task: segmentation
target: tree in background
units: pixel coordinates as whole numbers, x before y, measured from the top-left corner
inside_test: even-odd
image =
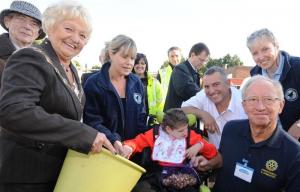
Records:
[[[202,77],[204,73],[209,67],[216,66],[222,67],[224,68],[228,68],[238,66],[242,66],[243,64],[243,63],[237,55],[231,56],[229,55],[231,54],[228,54],[223,57],[224,58],[214,59],[210,58],[205,67],[201,68],[199,72]]]

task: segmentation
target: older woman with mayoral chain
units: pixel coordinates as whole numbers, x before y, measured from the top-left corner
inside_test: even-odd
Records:
[[[48,7],[43,14],[43,29],[49,37],[41,45],[22,49],[13,54],[8,62],[4,71],[0,99],[0,123],[3,128],[0,137],[0,191],[47,191],[52,192],[68,148],[84,153],[99,153],[104,145],[113,152],[116,152],[104,134],[80,122],[84,100],[83,93],[76,70],[71,61],[72,58],[79,54],[88,41],[92,30],[91,25],[87,11],[80,5],[75,2],[64,1]]]

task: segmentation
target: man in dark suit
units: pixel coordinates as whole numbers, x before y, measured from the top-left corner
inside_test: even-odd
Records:
[[[184,62],[176,66],[173,71],[171,77],[165,104],[164,111],[165,111],[171,108],[180,108],[183,101],[187,100],[196,94],[200,89],[200,79],[198,71],[207,61],[210,54],[208,47],[203,43],[196,43],[191,49],[189,53],[189,59]]]

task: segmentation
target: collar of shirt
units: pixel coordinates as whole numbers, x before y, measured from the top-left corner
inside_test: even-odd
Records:
[[[227,111],[234,112],[234,109],[236,109],[235,104],[235,103],[240,101],[241,102],[242,102],[241,98],[240,91],[234,87],[230,87],[231,95],[231,96],[228,107],[225,111],[220,114],[221,115],[225,113]]]
[[[273,75],[272,79],[275,80],[279,81],[281,75],[283,70],[284,60],[282,55],[280,52],[279,57],[279,65],[277,69]],[[266,69],[262,69],[262,75],[266,77],[268,77],[267,71]]]
[[[243,133],[244,137],[245,137],[252,143],[251,146],[251,147],[256,148],[263,147],[261,146],[268,145],[269,147],[276,148],[280,148],[281,144],[281,131],[283,131],[281,126],[278,123],[275,130],[269,138],[265,140],[258,143],[254,143],[252,138],[251,133],[250,125],[248,123],[248,129],[244,129]]]

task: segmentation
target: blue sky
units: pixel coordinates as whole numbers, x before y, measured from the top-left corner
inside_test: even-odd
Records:
[[[254,31],[263,28],[269,28],[275,35],[278,39],[280,48],[287,51],[291,54],[300,56],[300,28],[299,22],[300,14],[298,7],[297,0],[253,0],[249,1],[241,0],[79,0],[89,11],[92,18],[94,28],[91,39],[84,49],[76,59],[80,61],[82,65],[86,64],[90,66],[97,63],[100,51],[104,46],[104,42],[110,40],[115,36],[119,34],[124,34],[133,38],[137,42],[138,51],[146,54],[148,58],[150,67],[150,71],[156,71],[167,57],[167,49],[172,46],[177,46],[181,47],[186,57],[193,44],[200,42],[206,43],[210,50],[212,59],[222,57],[228,53],[232,55],[237,54],[246,65],[255,65],[246,46],[246,38]],[[48,5],[58,0],[28,0],[43,11]],[[1,0],[1,10],[9,7],[11,0]],[[0,32],[4,31],[1,27]]]

